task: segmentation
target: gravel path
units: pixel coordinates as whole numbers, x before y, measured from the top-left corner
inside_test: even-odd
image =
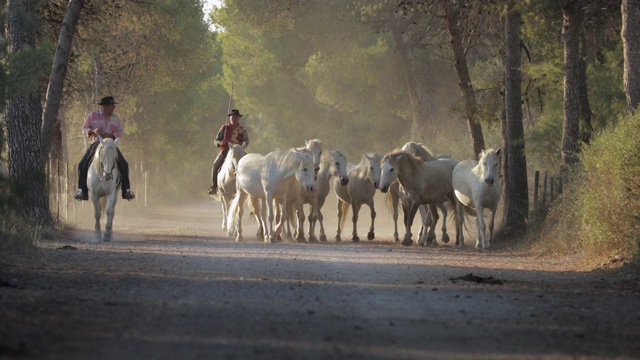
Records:
[[[429,359],[565,359],[640,358],[640,288],[637,275],[577,271],[572,258],[543,258],[503,249],[482,253],[469,248],[460,251],[448,245],[433,248],[403,247],[392,242],[392,226],[385,208],[378,208],[376,241],[266,244],[252,240],[256,224],[245,226],[246,243],[234,243],[220,230],[220,206],[205,200],[197,203],[144,211],[132,204],[120,204],[114,224],[114,240],[109,243],[94,243],[87,204],[75,231],[66,236],[45,241],[36,255],[19,259],[0,259],[0,358],[93,359]],[[324,207],[329,239],[335,234],[335,209],[331,204]],[[361,210],[359,232],[365,234],[369,224],[367,207]],[[351,233],[350,223],[342,235]]]

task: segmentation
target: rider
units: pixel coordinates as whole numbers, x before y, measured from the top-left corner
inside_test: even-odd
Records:
[[[101,105],[101,110],[94,111],[89,114],[84,122],[82,129],[83,134],[89,136],[91,143],[78,165],[78,183],[79,187],[74,197],[77,200],[88,200],[87,173],[99,142],[97,138],[99,135],[104,138],[110,137],[115,139],[120,137],[124,131],[124,127],[119,117],[113,112],[116,104],[112,95],[102,98],[98,104]],[[135,198],[135,194],[130,189],[130,182],[129,177],[128,164],[118,148],[117,150],[118,155],[117,164],[118,170],[121,176],[122,183],[121,186],[123,199],[131,200]]]
[[[241,115],[238,109],[234,109],[227,115],[229,121],[221,127],[217,134],[215,141],[216,146],[220,148],[220,152],[214,161],[212,167],[212,184],[208,192],[209,195],[213,195],[217,193],[217,175],[224,161],[229,149],[229,144],[240,144],[246,148],[249,143],[249,139],[248,134],[245,128],[239,124],[240,118],[244,115]]]

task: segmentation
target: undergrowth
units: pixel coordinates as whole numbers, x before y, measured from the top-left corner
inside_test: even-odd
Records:
[[[11,195],[10,184],[8,179],[0,175],[0,259],[13,255],[30,253],[35,250],[40,240],[44,234],[43,227],[37,224],[33,224],[23,217],[17,214],[14,198]]]
[[[595,263],[613,257],[623,257],[637,263],[640,238],[640,114],[622,118],[594,137],[590,146],[584,147],[580,156],[580,164],[572,169],[565,191],[552,206],[544,220],[535,226],[532,233],[538,248],[554,252],[579,252]]]

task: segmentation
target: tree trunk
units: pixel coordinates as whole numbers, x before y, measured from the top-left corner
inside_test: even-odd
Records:
[[[622,28],[621,33],[624,49],[624,88],[627,100],[627,105],[629,112],[633,113],[638,107],[640,100],[640,0],[623,0],[621,5],[622,21]]]
[[[73,36],[84,4],[84,0],[70,0],[63,21],[58,41],[47,92],[45,108],[43,117],[42,138],[42,162],[46,163],[48,157],[50,152],[56,131],[60,132],[60,126],[58,116],[63,93],[64,81],[67,71],[67,65],[72,43]],[[61,150],[61,142],[55,145]]]
[[[568,167],[578,162],[579,144],[579,97],[578,95],[579,46],[581,15],[581,1],[566,0],[563,7],[563,23],[562,34],[564,46],[564,115],[562,145],[562,153],[563,177],[566,178]]]
[[[521,81],[521,51],[520,30],[521,16],[518,11],[510,10],[507,14],[505,24],[505,48],[506,52],[505,67],[505,90],[506,136],[507,140],[505,147],[507,170],[504,205],[505,223],[505,234],[517,234],[525,231],[529,208],[528,197],[528,186],[522,108]]]
[[[13,193],[16,199],[18,212],[23,216],[41,224],[49,225],[53,223],[49,207],[45,167],[41,159],[41,120],[42,112],[41,97],[36,88],[29,93],[16,96],[8,102],[6,119],[9,150],[9,170],[10,178],[14,186]],[[35,7],[38,0],[10,0],[8,14],[8,33],[11,43],[10,50],[13,54],[20,52],[22,47],[26,45],[35,47],[35,38],[36,30],[32,22],[37,17]]]
[[[462,44],[462,40],[457,28],[457,16],[451,0],[442,0],[446,24],[449,34],[456,72],[460,81],[459,85],[463,95],[466,119],[473,146],[474,156],[477,160],[479,154],[485,147],[482,129],[480,124],[476,123],[475,119],[475,115],[477,108],[477,103],[470,77],[466,60],[466,54]]]

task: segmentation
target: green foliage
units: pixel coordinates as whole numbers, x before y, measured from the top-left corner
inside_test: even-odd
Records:
[[[608,128],[594,140],[591,146],[584,149],[581,158],[584,168],[584,173],[581,180],[582,190],[576,194],[580,211],[580,243],[588,251],[596,255],[608,256],[618,254],[629,256],[637,255],[640,238],[640,155],[640,113],[634,116],[622,118],[617,125]]]

